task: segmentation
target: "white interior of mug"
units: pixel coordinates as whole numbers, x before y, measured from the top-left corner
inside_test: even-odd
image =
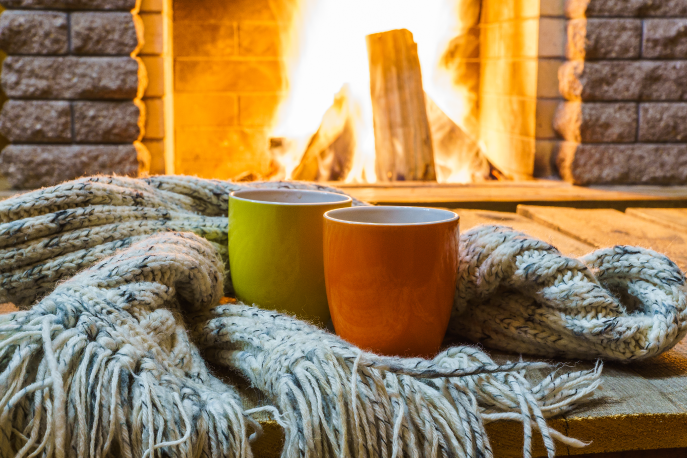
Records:
[[[355,207],[332,210],[325,213],[325,218],[336,221],[353,224],[384,225],[412,225],[433,224],[447,222],[456,220],[460,217],[455,213],[451,211],[431,208],[419,207],[379,206],[372,206],[368,207]]]
[[[230,194],[235,199],[281,205],[312,205],[338,203],[352,201],[349,196],[323,191],[302,190],[288,189],[256,189],[254,190],[246,190],[236,191]]]

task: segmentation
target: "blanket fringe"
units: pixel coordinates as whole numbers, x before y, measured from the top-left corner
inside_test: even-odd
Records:
[[[210,321],[200,320],[194,332],[196,340],[211,361],[239,369],[259,390],[269,393],[282,414],[279,420],[287,432],[283,456],[360,457],[392,456],[493,457],[484,427],[484,423],[499,420],[522,421],[525,437],[523,456],[530,457],[533,428],[541,433],[549,457],[555,456],[554,438],[570,446],[584,446],[581,442],[568,438],[547,426],[545,419],[565,412],[589,398],[600,383],[601,363],[590,371],[573,372],[557,376],[549,375],[533,388],[524,376],[525,372],[550,367],[549,364],[520,362],[498,365],[484,353],[472,347],[453,347],[441,353],[432,360],[384,357],[361,351],[335,336],[308,324],[280,314],[239,304],[214,307]]]

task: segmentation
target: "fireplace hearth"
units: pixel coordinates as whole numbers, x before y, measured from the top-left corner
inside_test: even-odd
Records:
[[[687,3],[683,0],[621,2],[613,0],[444,0],[431,7],[421,0],[400,2],[411,15],[406,20],[400,13],[377,24],[365,19],[381,12],[363,9],[366,2],[345,2],[347,10],[336,10],[329,0],[0,0],[0,46],[6,53],[1,76],[6,100],[0,114],[0,131],[7,141],[0,157],[0,170],[14,188],[34,188],[93,173],[181,173],[221,179],[296,178],[360,183],[424,179],[453,183],[488,179],[523,180],[555,177],[577,184],[686,184],[687,168]],[[411,92],[426,99],[409,113],[385,106],[369,82],[363,98],[355,76],[338,80],[351,61],[363,61],[368,79],[374,60],[364,37],[406,28],[418,50],[420,83]],[[421,157],[422,173],[380,172],[379,157]],[[440,13],[442,30],[424,30],[422,23]],[[318,59],[314,45],[324,45],[326,61],[318,69],[309,59]],[[402,138],[425,138],[409,150],[402,147]],[[393,90],[405,97],[413,85],[403,84]],[[395,135],[384,137],[382,125],[389,122]],[[314,103],[304,98],[307,93],[318,95]]]

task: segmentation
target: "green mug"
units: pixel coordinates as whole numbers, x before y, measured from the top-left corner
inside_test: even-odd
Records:
[[[230,270],[233,286],[238,299],[248,304],[254,304],[262,308],[283,311],[294,314],[299,318],[323,325],[330,323],[324,275],[323,254],[323,214],[329,210],[351,206],[352,201],[350,197],[334,193],[304,190],[280,189],[257,189],[232,192],[229,199],[229,250]]]

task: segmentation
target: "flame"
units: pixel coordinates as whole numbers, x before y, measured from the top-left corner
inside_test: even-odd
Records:
[[[479,12],[479,0],[293,0],[298,2],[289,20],[290,27],[287,35],[283,37],[285,62],[289,85],[288,95],[279,110],[272,137],[289,138],[289,146],[280,149],[275,157],[287,179],[298,165],[309,138],[317,130],[335,95],[346,85],[353,103],[358,107],[356,111],[356,149],[352,168],[345,182],[376,182],[374,140],[366,35],[404,27],[411,31],[417,44],[425,92],[455,124],[467,130],[473,121],[469,105],[469,94],[454,82],[450,70],[442,61],[450,42],[466,30],[466,23],[460,23],[467,5],[477,4],[475,11]],[[470,182],[471,171],[462,165],[443,162],[439,180],[446,182]]]

